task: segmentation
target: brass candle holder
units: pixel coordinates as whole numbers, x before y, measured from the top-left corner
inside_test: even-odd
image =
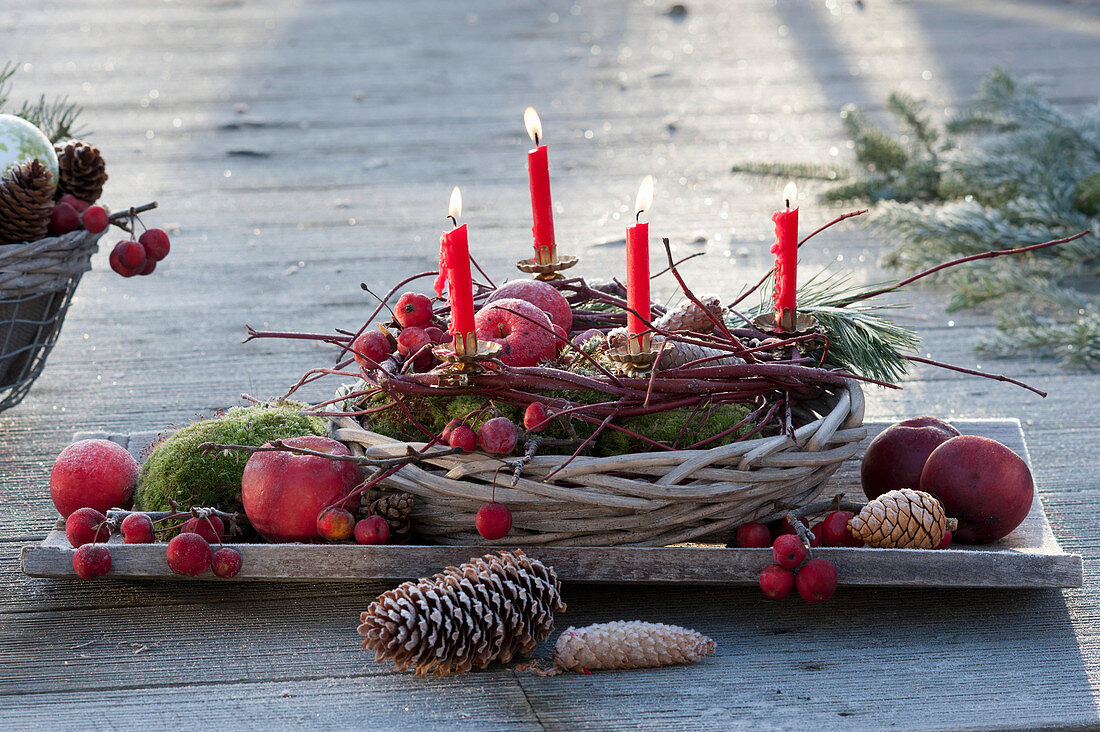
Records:
[[[752,324],[760,331],[772,334],[781,340],[823,332],[822,328],[816,318],[809,314],[802,312],[795,312],[785,310],[777,323],[777,314],[773,311],[757,316],[752,320]],[[799,352],[804,355],[810,351],[809,340],[796,343]]]
[[[621,374],[628,376],[636,376],[648,373],[653,369],[658,353],[652,346],[652,333],[647,331],[641,334],[628,334],[626,344],[609,349],[606,353],[608,359],[614,362]]]
[[[549,281],[565,278],[559,273],[576,265],[579,260],[574,256],[558,256],[556,247],[536,247],[536,254],[534,258],[521,260],[516,263],[517,269],[525,273],[533,274],[536,280]]]
[[[469,385],[470,376],[486,372],[484,363],[496,358],[502,347],[498,342],[479,342],[475,332],[468,332],[464,336],[456,334],[452,349],[441,345],[432,351],[443,363],[435,369],[439,376],[438,387],[463,387]]]

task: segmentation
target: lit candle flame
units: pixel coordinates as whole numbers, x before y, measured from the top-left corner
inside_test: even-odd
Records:
[[[543,136],[541,121],[535,109],[529,106],[524,110],[524,121],[528,134],[537,146],[539,141]]]
[[[783,192],[783,197],[786,207],[790,208],[793,202],[796,208],[797,206],[797,195],[798,197],[797,187],[793,181],[787,184]]]
[[[640,215],[642,211],[648,211],[652,203],[654,187],[654,180],[652,175],[647,175],[643,180],[639,188],[635,204],[636,217]]]
[[[455,186],[451,194],[448,209],[448,216],[456,221],[461,216],[462,208],[462,199],[459,187]]]

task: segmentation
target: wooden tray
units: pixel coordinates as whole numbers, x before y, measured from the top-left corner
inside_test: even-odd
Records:
[[[939,551],[827,548],[814,549],[814,555],[828,558],[837,565],[841,585],[957,587],[1080,587],[1082,583],[1082,556],[1064,553],[1054,537],[1037,494],[1028,517],[1014,532],[995,544],[972,548],[961,545]],[[706,544],[655,548],[603,547],[596,548],[552,547],[524,549],[528,554],[552,565],[564,582],[618,582],[663,584],[756,585],[761,568],[772,562],[770,549],[731,549]],[[235,544],[244,557],[242,573],[233,580],[220,580],[208,572],[196,579],[214,581],[361,581],[370,579],[401,580],[426,576],[494,549],[483,547]],[[112,566],[109,577],[188,580],[170,573],[164,557],[164,545],[127,545],[116,536],[111,540]],[[76,577],[71,565],[73,549],[66,538],[61,520],[42,543],[22,547],[21,569],[32,577]],[[1019,422],[1015,420],[957,421],[953,423],[965,434],[980,434],[999,440],[1029,460]],[[827,494],[846,493],[855,501],[863,498],[857,473],[862,451],[840,468]],[[113,436],[105,433],[78,433],[74,439],[97,437],[116,441],[138,456],[155,437],[155,432]],[[868,423],[869,439],[888,423]]]

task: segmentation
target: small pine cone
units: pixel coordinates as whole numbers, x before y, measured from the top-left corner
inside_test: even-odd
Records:
[[[56,194],[58,198],[66,192],[88,203],[94,203],[100,198],[104,184],[108,179],[103,158],[98,149],[82,141],[70,141],[62,145],[55,146],[59,165],[59,181]]]
[[[10,170],[8,175],[0,183],[0,245],[36,241],[46,236],[53,204],[54,187],[50,179],[52,174],[35,158]]]
[[[399,672],[413,666],[418,676],[433,672],[440,676],[486,667],[495,660],[508,663],[516,654],[529,655],[553,630],[554,613],[566,609],[560,597],[560,585],[554,570],[518,551],[485,555],[427,578],[404,583],[380,596],[362,614],[358,631],[364,637],[363,648],[375,651],[375,662],[392,660]]]
[[[579,628],[570,627],[559,636],[552,655],[554,663],[564,669],[582,673],[586,670],[649,668],[698,661],[714,652],[715,644],[713,640],[695,631],[672,625],[634,621],[618,621]]]
[[[898,548],[933,549],[939,545],[949,524],[943,506],[937,498],[925,492],[909,489],[900,489],[884,493],[864,506],[860,513],[849,521],[848,530],[855,537],[876,548]]]
[[[728,353],[722,350],[683,342],[670,341],[665,346],[659,364],[660,368],[671,369],[704,358],[719,356]],[[705,362],[700,366],[715,366],[741,364],[745,363],[741,358],[728,354],[720,358]],[[662,339],[655,336],[653,348],[660,349]]]
[[[720,297],[714,295],[699,296],[699,301],[705,306],[706,312],[693,302],[689,301],[677,308],[668,311],[654,322],[655,327],[669,331],[691,331],[701,333],[711,332],[714,328],[714,324],[707,312],[716,319],[721,320],[723,313]]]
[[[392,534],[397,535],[408,534],[411,528],[410,513],[415,501],[413,494],[401,492],[384,495],[370,503],[368,510],[371,515],[378,515],[383,517],[389,526]]]

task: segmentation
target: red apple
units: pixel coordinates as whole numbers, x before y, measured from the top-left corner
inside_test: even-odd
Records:
[[[57,458],[50,475],[51,496],[56,507],[63,517],[67,517],[78,508],[91,507],[104,514],[111,508],[129,509],[132,504],[133,493],[139,470],[139,464],[126,450],[116,443],[101,439],[90,439],[77,442],[64,449]]]
[[[562,328],[567,334],[570,330],[572,325],[572,312],[568,302],[558,289],[543,281],[531,279],[513,281],[505,284],[492,293],[486,300],[486,304],[505,299],[516,299],[528,302],[547,314],[552,323]]]
[[[861,481],[863,489],[869,499],[873,499],[890,490],[907,488],[917,491],[920,487],[921,472],[928,457],[939,445],[960,434],[951,424],[930,416],[922,416],[897,423],[878,434],[867,447],[861,465]]]
[[[533,366],[538,364],[553,347],[552,323],[544,312],[528,302],[516,299],[501,299],[484,307],[474,316],[478,340],[499,342],[502,346],[500,360],[509,366]]]
[[[317,528],[317,517],[324,507],[340,503],[360,480],[360,469],[355,463],[332,460],[317,456],[295,454],[283,451],[255,452],[246,463],[242,481],[242,498],[247,518],[257,531],[271,542],[314,542],[320,540]],[[324,437],[309,435],[283,440],[286,445],[337,455],[350,456],[350,451],[341,442]],[[342,502],[344,508],[353,512],[360,499],[356,496]]]
[[[1033,501],[1034,489],[1031,473],[1025,461],[1003,444],[985,437],[967,435],[952,438],[936,448],[928,458],[921,476],[920,490],[930,493],[941,501],[948,516],[958,519],[958,528],[952,534],[952,539],[965,543],[990,543],[1007,535],[1021,523],[1029,512]]]

